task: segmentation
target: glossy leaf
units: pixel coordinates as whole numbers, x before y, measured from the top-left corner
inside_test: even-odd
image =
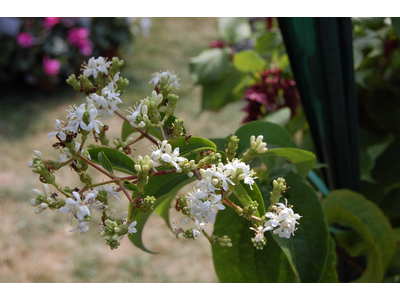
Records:
[[[136,174],[134,167],[135,164],[133,160],[125,154],[114,149],[102,147],[97,148],[89,149],[89,153],[93,162],[100,164],[99,153],[103,152],[107,157],[113,169],[132,175]]]
[[[110,173],[113,174],[113,171],[112,166],[109,160],[106,155],[105,155],[103,151],[98,153],[98,158],[100,163],[103,167],[106,170]]]
[[[226,17],[218,19],[218,32],[221,38],[229,44],[234,44],[239,42],[245,39],[250,38],[251,34],[251,28],[246,18],[237,18]]]
[[[261,72],[265,69],[266,65],[266,62],[256,51],[252,50],[245,50],[240,52],[235,55],[233,61],[234,67],[240,71],[245,72]]]
[[[219,236],[228,235],[232,241],[233,247],[228,247],[212,246],[213,258],[215,270],[220,282],[240,283],[249,282],[247,283],[276,282],[294,282],[295,278],[294,274],[287,260],[285,255],[268,232],[266,232],[267,244],[263,250],[256,250],[250,238],[254,238],[254,232],[249,228],[255,226],[249,221],[243,218],[238,217],[238,214],[232,209],[228,207],[224,210],[219,212],[216,219],[213,234]]]
[[[235,195],[239,199],[243,206],[245,206],[249,205],[251,201],[256,201],[259,205],[257,211],[255,215],[259,217],[263,216],[266,212],[265,213],[265,208],[263,198],[259,189],[256,183],[254,183],[250,188],[250,185],[246,184],[242,181],[239,183],[233,186],[232,185],[232,190]]]
[[[140,197],[153,196],[157,199],[154,205],[154,209],[157,210],[159,205],[166,201],[170,201],[182,187],[196,179],[195,177],[190,178],[185,174],[178,174],[172,173],[172,174],[157,176],[150,178],[148,184],[145,189],[145,194]],[[137,233],[133,234],[129,234],[129,238],[133,244],[144,251],[151,253],[155,253],[144,246],[142,239],[142,235],[145,224],[152,212],[140,213],[137,209],[134,211],[133,220],[137,220],[136,230],[137,228]],[[134,193],[132,198],[136,198],[136,193]]]
[[[224,73],[229,64],[229,55],[228,48],[213,48],[211,49],[207,49],[201,52],[198,56],[191,58],[189,63],[190,71],[192,77],[195,82],[199,84],[203,84],[212,83],[218,80]]]
[[[185,157],[189,160],[195,158],[200,151],[204,151],[206,152],[210,150],[216,151],[217,147],[214,143],[209,140],[203,138],[197,137],[190,137],[187,141],[185,137],[180,137],[182,138],[178,141],[172,143],[172,149],[179,148],[179,152],[181,157]]]
[[[259,121],[255,121],[244,124],[234,133],[240,140],[238,145],[237,154],[239,157],[245,151],[250,148],[250,138],[253,134],[257,138],[258,135],[263,135],[264,139],[262,140],[267,143],[268,150],[269,149],[284,147],[297,148],[296,144],[292,139],[290,133],[284,128],[276,124],[267,122]]]
[[[131,182],[127,180],[125,180],[124,182],[123,180],[123,185],[127,190],[134,191],[134,192],[138,191],[139,187]]]
[[[368,252],[367,268],[357,282],[378,282],[382,280],[385,269],[389,263],[393,255],[395,244],[393,231],[385,216],[377,206],[372,202],[364,198],[364,196],[355,192],[348,190],[337,190],[330,193],[325,199],[322,205],[329,225],[339,222],[353,228],[361,238],[361,247],[357,244],[352,246],[350,253],[354,255],[360,254],[364,251]]]
[[[236,86],[240,83],[244,75],[240,71],[234,70],[218,81],[213,83],[203,84],[202,107],[203,110],[216,110],[224,106],[228,103],[233,102],[242,98],[242,94],[241,91],[235,91]]]
[[[289,188],[285,193],[283,197],[287,198],[289,205],[293,205],[294,212],[302,216],[294,236],[289,239],[281,238],[273,233],[273,237],[285,254],[295,273],[301,282],[319,282],[324,270],[328,255],[328,242],[329,234],[323,211],[320,203],[315,192],[310,186],[303,182],[301,178],[292,172],[284,176]],[[280,202],[285,202],[282,198]]]
[[[336,269],[336,261],[337,261],[335,245],[336,245],[335,241],[332,236],[329,237],[328,248],[329,248],[328,255],[325,266],[324,271],[320,280],[321,283],[336,283],[340,280],[338,280],[338,275]]]
[[[284,158],[289,161],[295,165],[298,173],[301,177],[306,178],[310,170],[314,167],[316,160],[316,155],[311,152],[302,149],[292,148],[274,148],[276,149],[271,149],[266,152],[263,156],[279,156]]]

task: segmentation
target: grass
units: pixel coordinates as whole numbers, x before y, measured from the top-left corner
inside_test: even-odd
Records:
[[[175,238],[162,219],[154,214],[149,219],[144,231],[144,243],[149,249],[157,251],[157,255],[149,254],[135,248],[126,237],[118,249],[111,251],[98,235],[96,221],[92,220],[89,232],[83,236],[75,232],[71,233],[71,228],[64,215],[47,210],[39,215],[34,214],[34,208],[29,205],[31,188],[41,189],[41,184],[25,165],[33,158],[32,149],[39,149],[45,157],[58,158],[51,146],[52,142],[46,136],[52,131],[54,118],[65,119],[65,111],[70,105],[84,103],[84,98],[66,86],[62,86],[56,94],[45,93],[32,89],[21,91],[14,87],[8,88],[0,103],[2,114],[0,121],[0,185],[2,226],[0,238],[0,282],[217,282],[217,277],[213,268],[211,248],[207,240],[203,238],[193,241]],[[121,111],[150,94],[152,88],[148,83],[154,71],[169,70],[179,74],[181,87],[178,92],[180,98],[175,115],[184,119],[188,133],[194,136],[212,137],[224,137],[237,129],[243,116],[240,110],[242,103],[231,104],[220,112],[201,112],[201,89],[194,85],[189,75],[188,60],[206,48],[211,40],[217,38],[216,25],[217,20],[213,18],[152,18],[153,25],[150,36],[138,36],[133,45],[133,53],[120,53],[126,64],[121,71],[123,77],[128,77],[131,83],[122,98],[124,102]],[[61,170],[57,175],[58,181],[70,186],[77,185],[69,170]],[[116,137],[120,134],[121,123],[119,119],[112,119],[107,123],[111,128],[110,135]],[[147,144],[137,146],[134,155],[147,153]],[[171,221],[180,221],[183,216],[171,211]]]

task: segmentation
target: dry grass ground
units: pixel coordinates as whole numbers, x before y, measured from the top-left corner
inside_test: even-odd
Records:
[[[211,249],[207,240],[203,238],[196,241],[177,239],[165,225],[164,220],[154,214],[149,220],[144,231],[144,243],[150,249],[160,253],[154,256],[134,247],[126,237],[118,249],[112,251],[98,235],[96,220],[90,222],[91,230],[83,236],[78,233],[69,232],[71,228],[64,215],[56,211],[45,211],[37,216],[29,203],[31,188],[42,189],[37,177],[26,166],[28,161],[32,160],[32,149],[39,149],[45,157],[55,159],[59,156],[51,147],[53,140],[47,139],[47,133],[51,132],[55,118],[65,119],[65,109],[71,104],[85,102],[84,98],[68,89],[52,95],[38,93],[27,95],[10,92],[1,102],[0,141],[0,214],[1,218],[0,235],[0,282],[218,282],[213,266]],[[151,92],[151,87],[148,83],[151,73],[161,70],[170,70],[181,75],[181,88],[178,92],[181,98],[175,115],[183,118],[188,132],[194,136],[213,137],[223,137],[237,129],[243,116],[240,110],[242,103],[230,105],[220,112],[200,112],[201,89],[194,86],[188,74],[188,59],[196,55],[209,44],[210,40],[217,38],[216,19],[182,18],[176,19],[154,18],[151,36],[139,36],[134,43],[134,52],[122,54],[127,64],[122,70],[122,76],[129,78],[131,83],[123,98],[122,111]],[[78,184],[69,170],[63,170],[56,176],[63,184],[74,186]],[[115,137],[119,135],[121,123],[120,119],[114,118],[107,122],[111,129],[110,135]],[[137,146],[134,155],[147,154],[147,144]],[[182,215],[171,212],[171,221],[181,221]]]

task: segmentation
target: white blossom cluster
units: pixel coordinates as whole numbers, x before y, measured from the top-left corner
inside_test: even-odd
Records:
[[[160,166],[171,164],[175,168],[177,173],[182,173],[182,168],[186,165],[190,170],[194,170],[195,166],[195,161],[193,160],[189,162],[187,158],[181,157],[180,158],[179,147],[176,147],[172,152],[172,147],[166,139],[157,146],[153,145],[150,149],[151,150],[150,157],[153,161],[153,170],[157,171],[154,169]],[[191,178],[193,176],[193,172],[189,171],[188,174]]]
[[[251,230],[255,231],[256,235],[253,239],[253,242],[261,243],[265,232],[273,230],[273,233],[279,235],[279,237],[289,239],[292,234],[293,236],[296,229],[297,220],[301,218],[300,214],[295,214],[291,206],[287,206],[287,201],[285,198],[286,204],[278,203],[271,208],[275,211],[273,212],[267,212],[265,216],[270,219],[262,226],[262,225],[256,228],[250,227]]]
[[[75,231],[79,230],[81,234],[86,233],[89,229],[85,222],[91,219],[93,209],[100,212],[109,212],[111,220],[115,220],[116,210],[109,210],[108,206],[98,199],[99,193],[102,193],[104,197],[108,200],[114,196],[119,202],[122,205],[119,195],[115,187],[109,186],[99,186],[86,195],[83,200],[77,191],[72,191],[73,198],[67,198],[65,201],[65,205],[57,209],[62,213],[71,215],[69,217],[71,225],[74,218],[78,220],[79,222],[77,227],[70,231]],[[51,197],[49,188],[47,184],[43,184],[43,193],[36,189],[31,190],[35,198],[30,199],[30,204],[33,206],[37,206],[35,213],[39,214],[52,205],[55,199]],[[135,233],[136,231],[135,226],[137,222],[132,222],[128,228],[128,233]],[[127,213],[122,215],[122,219],[127,217]],[[36,201],[39,197],[40,201]]]
[[[211,167],[206,169],[200,169],[201,179],[193,189],[193,190],[186,194],[186,200],[188,205],[185,209],[189,213],[190,217],[195,223],[193,230],[192,228],[193,237],[197,238],[205,228],[207,223],[214,223],[218,211],[226,209],[222,201],[222,195],[230,193],[230,186],[235,185],[234,181],[237,182],[242,180],[252,188],[255,177],[255,172],[246,164],[238,159],[234,159],[233,161],[226,164],[220,163],[217,165],[211,165]],[[187,220],[182,224],[182,225],[187,222]],[[176,232],[175,233],[179,231],[179,227]]]
[[[85,62],[82,69],[85,76],[89,77],[93,75],[94,78],[97,78],[99,72],[108,75],[108,69],[109,69],[112,62],[111,61],[107,61],[107,58],[101,57],[101,56],[96,59],[94,57],[90,58],[87,64]]]
[[[179,85],[180,86],[178,82],[181,79],[177,77],[180,74],[174,74],[174,72],[166,71],[162,72],[156,72],[153,74],[152,75],[153,77],[149,83],[155,85],[153,86],[157,86],[160,83],[164,83],[169,85],[170,87],[175,86],[176,89],[179,89]]]

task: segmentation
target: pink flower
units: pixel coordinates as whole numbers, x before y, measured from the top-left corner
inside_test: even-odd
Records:
[[[49,30],[55,25],[59,23],[60,19],[59,17],[46,17],[44,18],[43,27],[44,27]]]
[[[59,71],[60,71],[61,63],[59,60],[55,59],[51,59],[48,57],[44,57],[43,60],[43,70],[46,75],[51,76],[53,77],[58,75]]]
[[[16,38],[17,43],[21,46],[25,48],[30,48],[35,42],[35,40],[32,34],[25,32],[20,32]]]
[[[89,39],[90,31],[88,28],[82,27],[77,27],[69,30],[67,35],[67,39],[70,44],[74,46],[78,47],[81,54],[86,56],[91,54],[93,50],[93,46],[90,40]]]

